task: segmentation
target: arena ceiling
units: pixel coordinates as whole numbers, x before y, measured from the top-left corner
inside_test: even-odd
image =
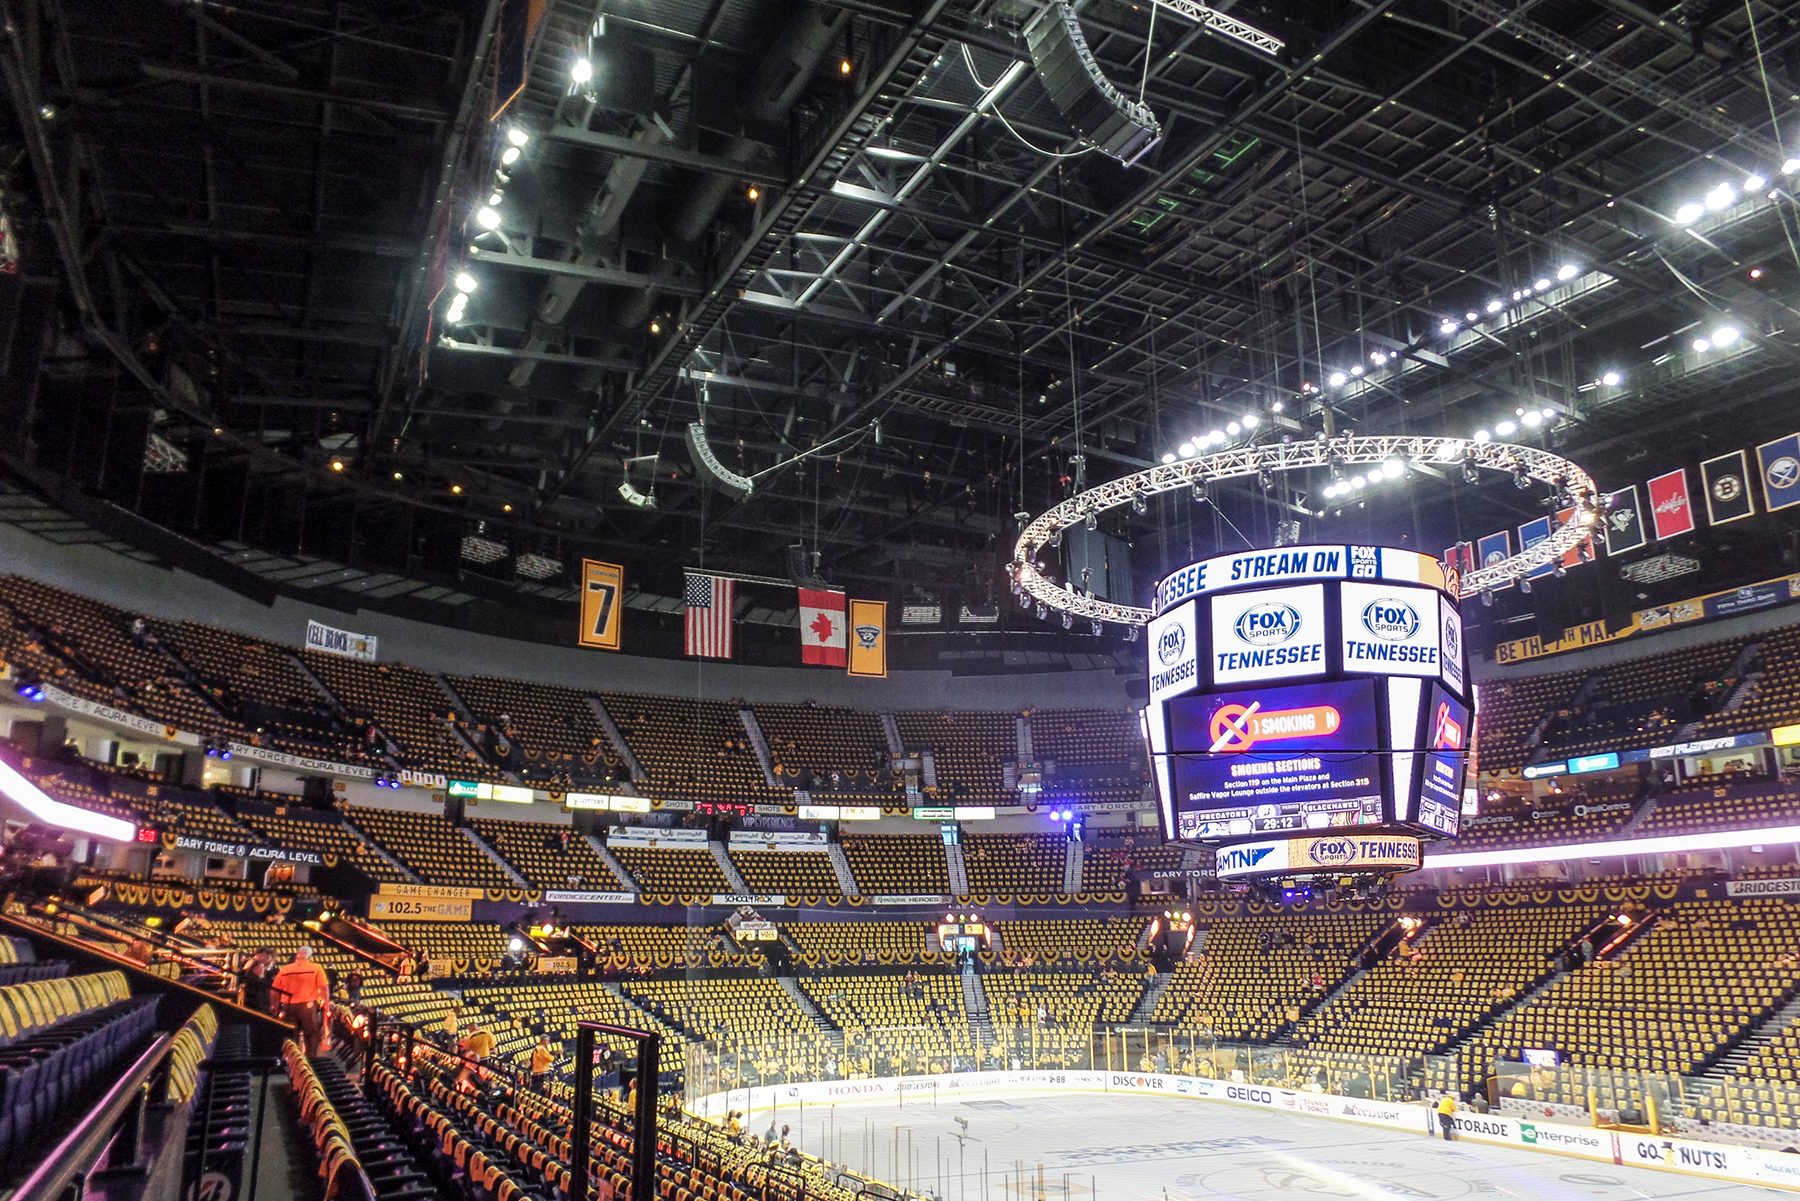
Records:
[[[154,432],[150,468],[125,489],[64,457],[10,448],[15,468],[55,469],[161,527],[202,540],[417,576],[445,568],[558,596],[582,553],[624,556],[652,589],[686,563],[778,577],[814,571],[856,589],[1000,601],[1017,518],[1257,414],[1240,438],[1312,437],[1322,430],[1466,435],[1528,410],[1553,416],[1521,434],[1578,459],[1608,488],[1794,429],[1796,219],[1783,164],[1799,151],[1800,26],[1782,5],[1621,0],[1372,0],[1218,5],[1286,43],[1273,58],[1151,3],[1087,0],[1079,22],[1104,74],[1159,117],[1162,140],[1131,165],[1083,148],[1036,76],[1018,32],[1038,0],[549,0],[525,57],[525,85],[505,109],[508,4],[291,0],[243,6],[188,0],[4,0],[12,149],[5,186],[29,279],[57,278],[59,325],[44,371],[68,405],[134,405]],[[1276,521],[1299,519],[1305,536],[1414,538],[1431,550],[1543,511],[1505,483],[1416,478],[1329,504],[1323,479],[1294,478],[1114,517],[1146,574],[1185,553],[1274,538]],[[832,451],[764,476],[737,500],[697,478],[683,433],[702,418],[721,460],[747,475],[823,445]],[[1726,324],[1740,333],[1729,347],[1694,347]],[[469,535],[500,548],[487,562],[466,557]],[[476,285],[451,319],[459,272]]]

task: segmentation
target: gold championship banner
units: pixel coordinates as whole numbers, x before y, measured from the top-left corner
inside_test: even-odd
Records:
[[[848,675],[852,676],[873,677],[887,677],[886,642],[886,623],[887,603],[883,601],[851,600],[849,604],[850,637],[849,642]]]
[[[623,595],[623,569],[621,565],[584,559],[582,563],[582,585],[580,599],[581,625],[578,643],[584,647],[617,651],[621,649]]]

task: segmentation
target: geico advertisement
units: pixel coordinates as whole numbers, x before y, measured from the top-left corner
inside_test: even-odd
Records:
[[[1345,582],[1340,586],[1343,662],[1346,671],[1436,677],[1440,670],[1438,594],[1423,589]]]
[[[1216,684],[1295,678],[1322,673],[1327,669],[1323,586],[1316,584],[1223,595],[1212,600],[1211,680]]]

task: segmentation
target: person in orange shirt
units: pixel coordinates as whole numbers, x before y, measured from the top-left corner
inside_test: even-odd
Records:
[[[271,991],[285,1018],[295,1023],[299,1030],[304,1050],[308,1056],[316,1056],[322,1052],[325,1008],[330,996],[330,981],[324,969],[313,961],[311,947],[303,945],[297,949],[294,959],[277,973],[271,985]]]

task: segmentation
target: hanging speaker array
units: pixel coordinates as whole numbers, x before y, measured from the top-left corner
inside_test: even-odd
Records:
[[[1041,11],[1024,30],[1024,38],[1036,72],[1056,108],[1072,126],[1082,141],[1125,163],[1134,162],[1161,139],[1160,125],[1148,106],[1126,97],[1105,77],[1087,44],[1072,6],[1062,0],[1056,0]]]

